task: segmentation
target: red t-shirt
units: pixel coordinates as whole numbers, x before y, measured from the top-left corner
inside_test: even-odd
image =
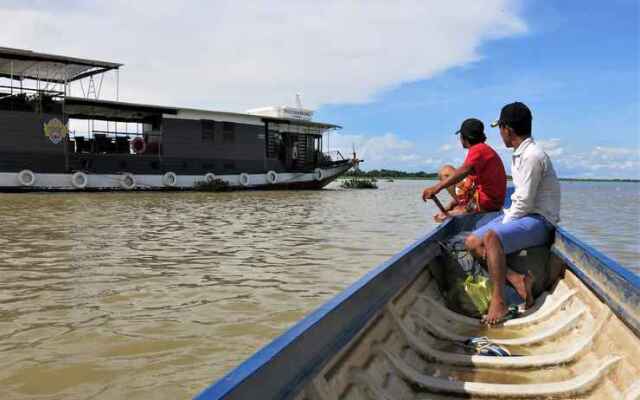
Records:
[[[472,175],[474,177],[477,187],[478,205],[482,211],[492,211],[499,210],[503,207],[506,190],[506,175],[503,163],[498,154],[489,146],[484,143],[479,143],[470,147],[463,165],[473,167]]]

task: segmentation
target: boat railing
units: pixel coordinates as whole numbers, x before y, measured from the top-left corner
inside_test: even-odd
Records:
[[[336,150],[332,151],[323,152],[323,154],[327,160],[328,161],[341,161],[346,159],[341,153],[340,151]]]

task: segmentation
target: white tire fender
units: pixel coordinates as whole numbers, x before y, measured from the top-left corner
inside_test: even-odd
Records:
[[[278,175],[275,171],[271,170],[266,173],[266,179],[268,183],[273,184],[277,183],[278,181]]]
[[[77,189],[85,189],[88,184],[88,175],[85,173],[81,171],[76,171],[78,172],[73,173],[71,177],[71,182],[73,187]]]
[[[120,183],[123,188],[129,190],[133,189],[136,185],[136,181],[134,176],[130,173],[123,173],[120,179]]]
[[[210,184],[213,183],[216,178],[215,174],[211,172],[209,172],[205,174],[204,177],[205,182]]]
[[[25,169],[25,170],[20,171],[17,176],[17,178],[20,184],[24,186],[31,186],[35,183],[36,177],[34,173],[30,170]]]
[[[245,187],[249,186],[250,182],[250,178],[248,174],[246,173],[241,173],[239,177],[240,184]]]
[[[165,173],[162,178],[162,181],[165,186],[171,187],[175,187],[177,183],[177,175],[173,172],[170,171]]]

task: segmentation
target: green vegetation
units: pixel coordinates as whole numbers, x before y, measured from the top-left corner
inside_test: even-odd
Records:
[[[382,179],[390,179],[391,181],[394,179],[438,179],[437,173],[433,172],[417,171],[419,172],[409,172],[396,170],[382,169],[375,169],[368,171],[350,171],[343,175],[343,179],[348,179],[354,177],[364,177]],[[640,182],[638,179],[619,179],[581,178],[559,178],[560,181],[574,182]],[[510,180],[513,179],[508,174],[507,179]]]
[[[196,191],[217,192],[222,192],[231,190],[229,183],[220,179],[216,178],[209,182],[201,181],[196,183],[194,187]]]
[[[380,170],[375,169],[370,171],[351,171],[347,172],[344,176],[349,177],[361,176],[371,178],[382,178],[405,179],[437,179],[437,173],[428,173],[423,171],[415,172],[407,172],[403,171],[382,169]]]
[[[354,176],[341,182],[341,186],[344,188],[353,189],[378,189],[376,182],[378,181],[374,178],[370,178],[361,176]]]

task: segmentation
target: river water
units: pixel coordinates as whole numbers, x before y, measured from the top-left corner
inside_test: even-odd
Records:
[[[425,181],[379,182],[380,190],[343,190],[335,183],[320,191],[280,192],[181,193],[0,194],[0,399],[167,399],[190,398],[303,316],[435,226],[430,217],[436,211],[431,203],[425,205],[419,197]],[[580,238],[638,273],[640,266],[640,183],[563,183],[563,225]]]

